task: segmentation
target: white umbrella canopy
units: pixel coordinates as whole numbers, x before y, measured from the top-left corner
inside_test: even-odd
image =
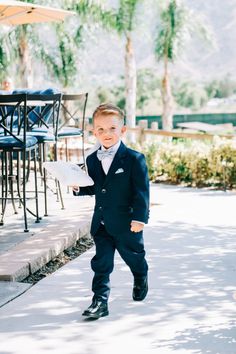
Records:
[[[0,1],[0,24],[13,25],[17,25],[35,23],[52,22],[63,21],[66,17],[66,16],[75,14],[74,12],[40,5],[18,1]]]

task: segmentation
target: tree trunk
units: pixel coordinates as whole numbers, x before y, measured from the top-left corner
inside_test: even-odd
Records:
[[[126,44],[125,61],[125,76],[126,98],[126,123],[128,127],[134,128],[136,124],[136,65],[132,43],[131,36],[129,33],[126,38],[127,40]],[[131,136],[134,134],[129,134],[129,138],[132,142],[135,139]]]
[[[25,32],[24,26],[22,26],[19,43],[19,59],[20,57],[19,64],[19,72],[20,80],[22,87],[27,88],[31,88],[33,83],[32,76],[32,62],[30,53],[27,41],[26,30]]]
[[[169,131],[173,129],[173,108],[174,110],[173,103],[173,99],[171,91],[171,87],[169,78],[168,67],[168,60],[166,56],[164,64],[164,74],[162,82],[162,102],[163,106],[162,119],[162,129],[165,130]]]

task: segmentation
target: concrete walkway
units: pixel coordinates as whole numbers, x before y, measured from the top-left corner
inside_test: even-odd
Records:
[[[111,278],[112,288],[109,306],[110,315],[97,321],[88,321],[81,316],[81,312],[90,304],[91,296],[90,290],[92,275],[90,268],[90,260],[94,252],[93,248],[48,277],[42,280],[13,301],[0,308],[0,354],[24,354],[28,353],[43,354],[121,354],[167,354],[171,353],[186,354],[236,354],[236,219],[235,215],[236,195],[232,192],[211,191],[156,185],[151,188],[151,198],[153,205],[151,209],[151,220],[145,231],[146,248],[150,271],[149,279],[150,291],[144,302],[138,303],[131,301],[132,279],[129,271],[117,254],[116,266]]]
[[[65,209],[62,210],[60,203],[56,202],[56,197],[53,193],[49,194],[49,215],[42,218],[41,222],[36,224],[32,216],[29,219],[29,226],[30,230],[27,234],[23,230],[23,216],[21,211],[16,215],[10,215],[6,218],[5,225],[0,228],[0,306],[2,305],[1,296],[2,281],[19,282],[38,270],[64,250],[74,245],[78,239],[89,234],[91,217],[94,204],[94,198],[89,196],[80,198],[73,197],[72,192],[68,193],[63,189]],[[42,197],[40,203],[41,209],[44,206]],[[42,209],[40,215],[44,214]],[[11,209],[9,204],[9,211]]]

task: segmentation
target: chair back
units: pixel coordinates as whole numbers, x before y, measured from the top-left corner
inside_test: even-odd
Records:
[[[62,94],[59,93],[55,94],[27,94],[27,108],[28,122],[29,130],[33,130],[34,128],[39,127],[47,129],[52,129],[52,133],[57,137],[61,100]]]
[[[6,136],[11,137],[23,147],[25,146],[26,139],[27,121],[27,94],[19,94],[15,95],[9,94],[11,95],[0,95],[0,124],[1,136]]]
[[[34,105],[28,106],[27,114],[29,122],[29,129],[31,130],[35,127],[43,127],[48,128],[51,120],[52,121],[55,114],[55,105],[43,104],[41,103],[46,101],[47,97],[53,101],[59,101],[61,97],[57,96],[52,96],[59,94],[58,90],[51,88],[43,90],[21,89],[14,90],[12,93],[15,94],[23,93],[27,94],[27,100],[31,99],[31,97],[35,97]],[[36,105],[38,100],[39,106]]]
[[[82,128],[83,131],[84,129],[85,119],[85,115],[88,97],[88,93],[83,93],[79,94],[63,94],[62,96],[62,100],[61,109],[62,113],[60,117],[59,130],[66,126],[70,125],[71,120],[74,120],[73,124],[74,126]]]

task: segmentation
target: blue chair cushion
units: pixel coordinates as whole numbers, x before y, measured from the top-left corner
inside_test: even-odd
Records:
[[[39,142],[37,143],[50,142],[54,142],[55,140],[55,136],[51,133],[47,131],[46,132],[42,131],[30,131],[32,132],[27,132],[27,136],[29,136],[36,137],[37,141]]]
[[[55,137],[49,130],[42,128],[43,129],[38,128],[38,130],[36,129],[30,132],[27,132],[27,136],[34,137],[36,138],[38,143],[49,142],[53,142],[55,141]],[[0,129],[0,136],[2,136],[4,135],[4,131],[1,127]],[[13,133],[17,134],[17,133],[16,129],[13,129]],[[8,135],[4,137],[9,137],[9,135]]]
[[[58,131],[58,138],[63,138],[77,136],[82,136],[83,134],[82,130],[78,128],[72,127],[63,127],[62,129]]]
[[[32,130],[32,132],[41,132],[42,134],[42,132],[46,133],[50,131],[51,133],[51,129],[43,126],[41,127],[35,126],[37,127],[33,127]]]
[[[0,95],[8,95],[12,93],[11,91],[1,90],[0,91]]]
[[[6,136],[0,136],[0,148],[6,148],[4,149],[11,148],[23,148],[23,143],[17,140],[12,136],[8,136],[10,135]],[[29,148],[35,146],[37,143],[37,139],[33,136],[27,136],[26,141],[26,148]],[[22,134],[17,137],[22,140],[23,140]]]
[[[53,88],[49,88],[44,90],[36,90],[23,88],[21,89],[17,89],[12,91],[12,94],[20,94],[25,93],[27,94],[38,95],[42,94],[47,95],[60,93],[57,89]]]

